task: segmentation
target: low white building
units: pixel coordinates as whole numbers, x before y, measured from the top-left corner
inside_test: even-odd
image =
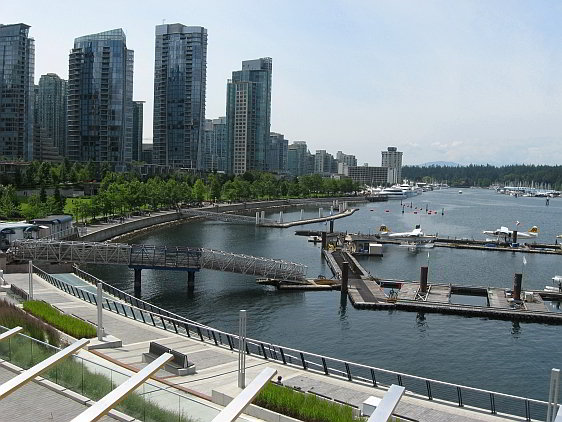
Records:
[[[37,238],[39,234],[39,228],[36,224],[32,224],[24,222],[0,222],[0,250],[5,251],[10,247],[13,241],[20,239],[24,239]]]

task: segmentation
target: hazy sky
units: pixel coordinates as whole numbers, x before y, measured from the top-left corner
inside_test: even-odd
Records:
[[[134,100],[146,100],[144,138],[152,140],[152,111],[154,56],[154,26],[163,22],[205,26],[208,30],[207,119],[225,115],[226,82],[232,71],[240,68],[242,60],[268,56],[273,58],[272,131],[284,133],[289,140],[306,140],[310,150],[325,149],[334,154],[339,150],[356,155],[361,163],[380,165],[380,151],[393,144],[404,152],[404,164],[414,164],[438,160],[501,164],[516,162],[562,164],[562,2],[550,0],[440,1],[329,1],[284,0],[188,1],[26,1],[0,2],[0,23],[27,23],[36,43],[36,82],[41,74],[54,72],[67,79],[68,55],[75,37],[122,27],[127,35],[127,46],[135,51]]]

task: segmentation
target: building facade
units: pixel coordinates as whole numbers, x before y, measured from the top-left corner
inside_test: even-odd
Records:
[[[338,169],[337,167],[337,163],[332,154],[328,153],[324,150],[317,150],[315,154],[314,169],[314,173],[325,175],[330,175],[336,173]]]
[[[338,151],[336,155],[336,159],[338,163],[342,163],[348,166],[349,167],[353,167],[357,166],[357,160],[355,156],[353,155],[345,154],[341,151]]]
[[[133,89],[133,73],[134,51],[127,48],[125,34],[121,28],[76,38],[69,57],[67,157],[72,161],[108,162],[119,170],[132,161]]]
[[[284,138],[284,135],[279,133],[271,132],[270,135],[269,158],[268,159],[268,171],[280,174],[286,174],[288,170],[288,140]]]
[[[33,157],[34,71],[35,65],[35,54],[34,39],[29,37],[29,25],[20,24],[0,25],[0,157],[11,159],[31,161]]]
[[[143,121],[144,101],[133,101],[133,124],[132,128],[133,132],[132,137],[132,161],[142,161],[142,155],[143,147],[142,143],[143,139]]]
[[[153,164],[153,144],[151,143],[143,143],[142,146],[142,150],[141,161],[147,164]]]
[[[266,171],[268,167],[268,156],[270,141],[271,98],[272,68],[272,58],[261,58],[254,60],[242,61],[242,70],[232,72],[232,78],[227,83],[227,112],[229,160],[228,164],[229,172],[236,174],[242,174],[247,171],[256,170]]]
[[[153,132],[153,163],[180,168],[197,169],[201,167],[202,153],[200,146],[204,135],[206,86],[207,50],[207,30],[199,26],[187,26],[177,23],[156,26],[155,35],[154,105]]]
[[[39,132],[38,136],[40,145],[39,148],[53,147],[57,150],[57,155],[64,157],[66,152],[67,130],[67,81],[52,73],[48,73],[40,77],[38,88],[35,113],[36,122],[36,128]]]
[[[402,169],[402,159],[403,153],[398,151],[396,147],[388,147],[386,151],[382,151],[382,167],[387,168],[387,183],[391,184],[402,183],[402,177],[401,173]]]
[[[201,170],[214,171],[227,172],[227,157],[228,153],[227,146],[227,126],[226,117],[222,116],[217,119],[207,119],[205,122],[205,126],[204,139],[202,145],[202,161]]]
[[[295,141],[288,146],[288,171],[291,176],[296,177],[311,173],[313,170],[309,167],[310,161],[309,156],[312,157],[308,150],[307,145],[305,141]]]
[[[353,167],[348,167],[348,175],[353,181],[358,183],[362,185],[375,186],[383,185],[387,184],[388,168],[384,167],[355,166]]]

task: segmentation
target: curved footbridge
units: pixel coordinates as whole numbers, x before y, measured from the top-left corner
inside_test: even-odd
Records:
[[[309,283],[306,279],[307,266],[282,260],[238,254],[205,248],[196,248],[181,246],[132,245],[116,243],[61,241],[34,239],[24,239],[15,241],[11,251],[14,259],[63,263],[125,265],[135,270],[135,293],[140,294],[141,282],[141,269],[148,269],[188,271],[188,287],[193,287],[196,272],[202,269],[206,269],[229,272],[290,281],[294,283]]]

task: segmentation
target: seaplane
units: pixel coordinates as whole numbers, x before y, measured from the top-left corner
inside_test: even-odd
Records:
[[[432,241],[436,239],[436,235],[425,235],[420,226],[421,225],[416,225],[415,229],[409,232],[398,232],[394,233],[385,225],[381,225],[379,229],[379,233],[381,237],[393,238],[394,239],[412,241]]]
[[[486,234],[494,235],[499,237],[503,237],[506,241],[513,238],[514,231],[507,228],[508,227],[503,226],[498,229],[494,230],[485,230],[481,233]],[[526,232],[522,231],[522,232],[517,231],[517,238],[537,238],[539,234],[540,230],[538,226],[533,226]]]

